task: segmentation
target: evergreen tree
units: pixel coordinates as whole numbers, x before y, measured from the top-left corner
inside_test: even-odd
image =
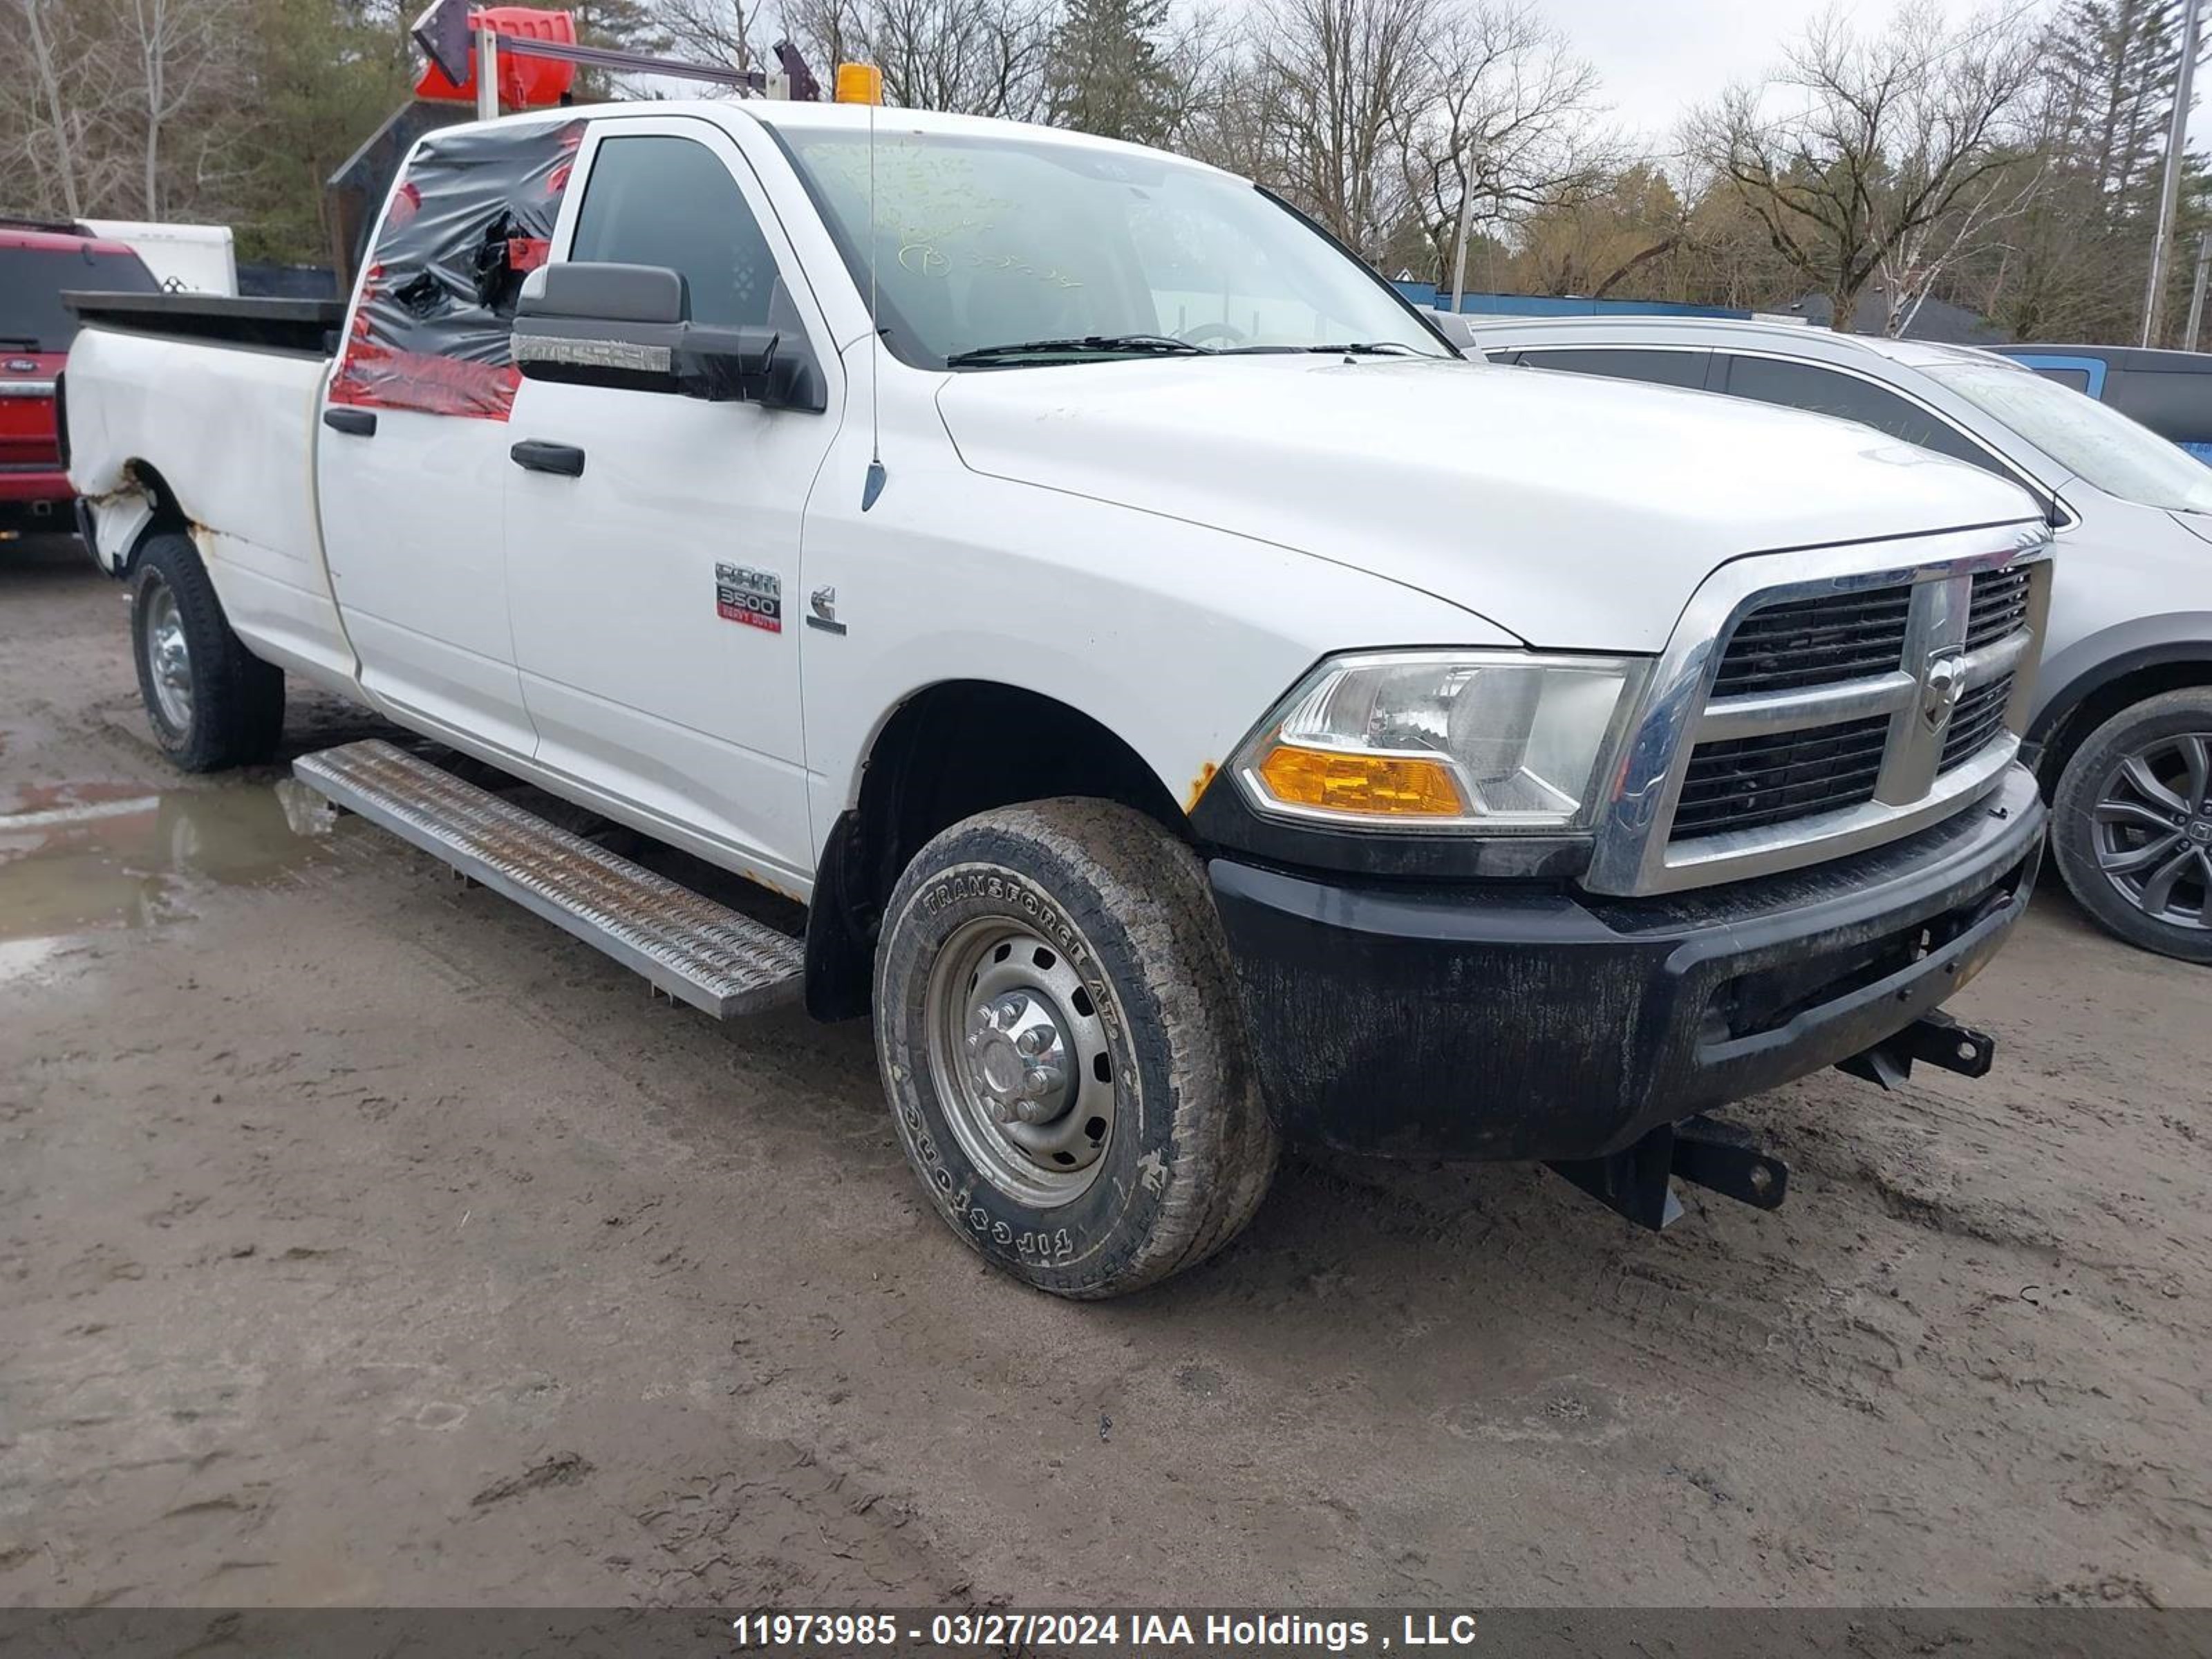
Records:
[[[574,16],[579,44],[654,55],[666,54],[671,40],[648,0],[569,0],[564,8]],[[573,90],[574,102],[583,103],[604,101],[619,95],[619,91],[608,70],[580,65]]]
[[[1960,298],[2023,338],[2063,338],[2133,343],[2138,334],[2160,197],[2174,86],[2179,64],[2183,0],[2073,0],[2045,37],[2051,84],[2041,140],[2047,162],[2044,185],[2027,214],[2010,233],[1969,264]],[[2203,212],[2203,180],[2193,155],[2185,173],[2180,262],[2167,285],[2168,311],[2185,309],[2197,226]],[[2164,319],[2160,336],[2169,338],[2176,317]]]
[[[2090,182],[2110,223],[2155,210],[2179,58],[2184,0],[2075,0],[2052,27],[2046,46],[2055,86],[2053,156],[2061,169]]]
[[[210,133],[220,128],[231,169],[210,172],[214,181],[199,198],[178,204],[178,217],[219,218],[233,224],[240,258],[303,264],[326,264],[332,257],[325,180],[407,97],[418,64],[396,9],[371,0],[246,0],[244,16],[254,46],[238,59],[246,79],[209,122]]]
[[[1176,114],[1172,70],[1161,59],[1159,41],[1167,23],[1169,0],[1072,0],[1053,36],[1046,71],[1047,112],[1049,122],[1103,137],[1143,143],[1160,144],[1170,137]]]

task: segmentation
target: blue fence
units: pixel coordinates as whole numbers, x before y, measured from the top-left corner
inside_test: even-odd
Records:
[[[1531,316],[1649,315],[1747,319],[1754,314],[1747,310],[1652,301],[1607,300],[1469,292],[1462,294],[1461,310],[1466,313]],[[1393,284],[1414,304],[1433,309],[1449,309],[1449,293],[1433,283],[1401,281]]]

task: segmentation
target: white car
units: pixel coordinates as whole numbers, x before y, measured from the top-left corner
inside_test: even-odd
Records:
[[[1619,317],[1535,322],[1482,319],[1472,329],[1478,345],[1497,360],[1711,392],[1850,419],[2021,483],[2047,502],[2058,546],[2044,666],[2027,730],[2053,813],[2052,841],[2062,874],[2085,907],[2119,938],[2185,961],[2212,964],[2212,470],[2125,416],[1991,352],[1922,343],[1861,337],[1776,323]]]
[[[647,103],[507,118],[424,138],[391,195],[349,307],[94,297],[64,376],[69,435],[96,560],[132,585],[138,670],[157,740],[195,769],[269,757],[288,673],[359,700],[413,732],[802,902],[804,938],[783,935],[459,778],[424,751],[369,741],[298,760],[314,786],[718,1014],[796,998],[823,1018],[871,1011],[897,1133],[943,1218],[997,1266],[1060,1295],[1114,1295],[1199,1261],[1250,1218],[1285,1138],[1373,1152],[1546,1161],[1654,1226],[1677,1213],[1669,1172],[1771,1206],[1786,1168],[1704,1111],[1833,1062],[1890,1081],[1915,1061],[1985,1070],[1992,1043],[1936,1012],[2007,936],[2035,879],[2045,811],[2017,757],[2036,665],[2050,543],[2037,502],[2008,482],[1838,423],[1472,364],[1385,283],[1251,183],[1166,155],[1059,131],[929,115],[786,103]]]

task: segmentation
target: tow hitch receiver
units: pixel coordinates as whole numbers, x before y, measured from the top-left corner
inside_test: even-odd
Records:
[[[1996,1047],[1993,1036],[1961,1024],[1938,1011],[1926,1014],[1888,1039],[1838,1063],[1837,1069],[1890,1090],[1909,1079],[1915,1060],[1971,1077],[1984,1076],[1991,1068]]]
[[[1630,1220],[1658,1231],[1679,1219],[1683,1209],[1671,1182],[1674,1176],[1760,1209],[1777,1209],[1786,1196],[1789,1170],[1785,1161],[1759,1147],[1751,1132],[1741,1126],[1702,1115],[1653,1129],[1628,1148],[1600,1158],[1553,1161],[1550,1167],[1584,1192]]]

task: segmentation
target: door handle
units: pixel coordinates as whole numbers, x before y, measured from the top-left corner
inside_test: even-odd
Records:
[[[335,431],[363,437],[374,436],[378,423],[376,414],[371,410],[346,407],[328,407],[324,410],[322,417],[324,424]]]
[[[510,449],[511,460],[524,469],[570,477],[581,477],[585,463],[585,452],[579,447],[526,439],[514,443]]]

